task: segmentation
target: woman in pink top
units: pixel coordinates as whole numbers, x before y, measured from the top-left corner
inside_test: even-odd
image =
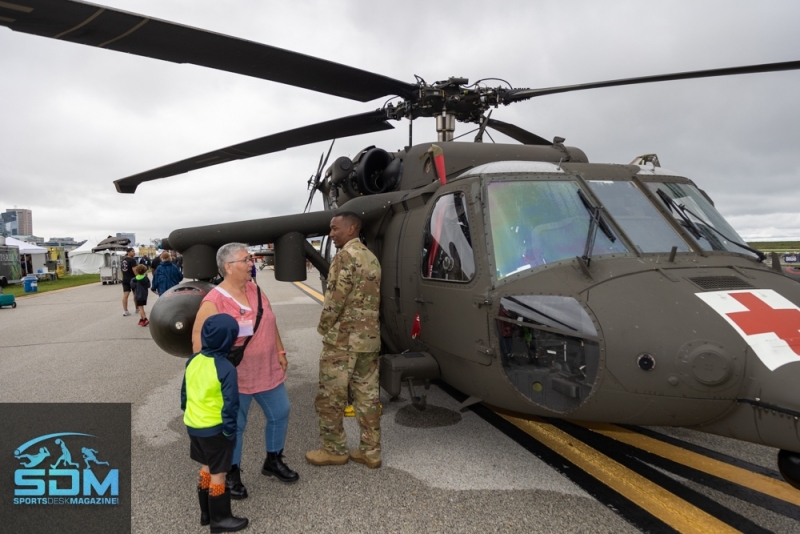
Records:
[[[266,415],[265,441],[267,456],[261,471],[263,475],[274,476],[283,482],[296,482],[300,477],[283,462],[283,451],[290,409],[289,399],[284,386],[285,374],[288,364],[285,351],[277,328],[275,316],[265,294],[261,292],[263,313],[260,322],[254,334],[257,316],[259,287],[251,281],[252,260],[245,245],[240,243],[229,243],[219,249],[216,258],[220,274],[224,275],[224,280],[203,299],[195,320],[193,331],[193,342],[196,352],[200,350],[200,334],[204,320],[213,314],[224,313],[232,316],[239,324],[239,336],[234,346],[241,346],[249,336],[253,336],[245,350],[244,356],[237,369],[240,399],[237,423],[237,436],[231,469],[226,478],[226,484],[234,500],[247,498],[247,490],[241,481],[240,466],[243,434],[251,401],[255,399]]]

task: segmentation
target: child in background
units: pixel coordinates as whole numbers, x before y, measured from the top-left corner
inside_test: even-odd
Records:
[[[139,326],[147,326],[149,323],[144,309],[147,303],[148,291],[151,286],[150,280],[147,276],[147,266],[141,264],[134,267],[134,272],[136,276],[129,282],[134,295],[134,301],[140,316]]]
[[[208,318],[203,324],[201,333],[202,349],[187,361],[181,393],[181,408],[184,412],[184,420],[190,439],[190,457],[201,464],[197,488],[201,512],[200,523],[211,527],[211,532],[233,532],[247,527],[249,519],[234,517],[231,510],[231,495],[225,484],[226,474],[231,468],[237,430],[237,420],[239,408],[239,398],[236,367],[226,358],[238,335],[239,327],[237,321],[227,314],[216,314]]]

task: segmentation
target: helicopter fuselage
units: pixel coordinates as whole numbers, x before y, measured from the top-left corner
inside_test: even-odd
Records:
[[[657,167],[588,163],[580,150],[568,147],[441,143],[446,165],[446,183],[442,185],[428,156],[430,145],[420,145],[375,159],[373,146],[361,153],[338,179],[334,168],[325,175],[334,210],[181,230],[171,233],[168,244],[184,253],[187,277],[210,278],[214,250],[226,242],[276,243],[276,277],[280,280],[306,280],[304,238],[325,235],[331,217],[342,210],[356,211],[364,220],[363,238],[380,259],[383,270],[381,316],[385,353],[396,354],[408,351],[432,355],[443,380],[471,396],[492,405],[524,414],[632,424],[688,426],[800,453],[797,420],[800,404],[791,393],[800,376],[800,318],[800,284],[764,265],[720,215],[706,194],[688,179]],[[745,316],[747,311],[774,318],[752,325]],[[367,176],[372,178],[370,195],[359,189]],[[326,272],[320,257],[308,257]],[[394,161],[393,176],[382,174]],[[419,321],[419,334],[412,336],[415,321]]]
[[[663,171],[632,166],[579,163],[558,164],[510,162],[486,165],[438,187],[423,204],[406,198],[376,239],[394,246],[381,246],[384,338],[391,352],[422,351],[434,355],[444,381],[492,405],[522,413],[633,424],[693,426],[711,432],[800,452],[797,423],[800,405],[792,393],[799,376],[800,285],[759,262],[749,251],[708,230],[705,224],[700,238],[695,238],[654,192],[665,183],[678,190],[695,190],[693,209],[720,218],[704,194],[688,180]],[[608,242],[603,254],[586,259],[580,257],[588,237],[589,215],[577,226],[574,211],[553,209],[535,220],[513,218],[508,204],[493,214],[491,184],[525,187],[527,183],[552,184],[574,183],[604,206],[622,248]],[[649,204],[610,208],[626,199],[605,199],[621,187]],[[729,301],[741,316],[743,327],[738,327],[717,303]],[[453,210],[449,238],[446,212],[437,220],[437,204],[444,202]],[[794,334],[781,338],[780,321],[790,321]],[[431,260],[431,234],[438,233],[438,257]],[[416,318],[421,326],[418,338],[410,336]],[[563,195],[553,195],[543,202],[564,202]],[[506,244],[506,231],[522,237]],[[766,346],[752,347],[759,337],[767,339]],[[757,325],[748,324],[748,305]],[[504,266],[516,253],[520,262]],[[786,360],[772,353],[782,351]],[[511,245],[517,251],[500,250]]]

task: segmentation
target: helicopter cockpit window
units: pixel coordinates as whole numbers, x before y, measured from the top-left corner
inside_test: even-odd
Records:
[[[736,244],[745,242],[697,188],[690,184],[669,182],[652,182],[647,184],[655,194],[660,196],[666,207],[678,221],[682,225],[695,237],[702,248],[706,250],[722,250],[749,255],[756,256],[754,252],[749,251]],[[665,196],[672,201],[666,200]]]
[[[633,182],[615,181],[590,181],[589,184],[606,209],[639,249],[643,253],[669,252],[674,245],[679,252],[689,252],[689,248],[672,226],[666,221]]]
[[[497,280],[542,265],[583,255],[586,244],[590,221],[590,215],[578,194],[579,186],[575,181],[500,181],[488,183],[488,206]],[[619,238],[613,241],[603,232],[597,232],[591,256],[613,253],[624,253],[628,250]]]
[[[437,201],[431,216],[426,225],[423,244],[421,272],[424,278],[464,282],[471,280],[476,272],[467,211],[467,202],[463,192],[441,196]]]

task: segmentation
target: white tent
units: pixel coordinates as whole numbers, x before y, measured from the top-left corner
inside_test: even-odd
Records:
[[[97,241],[88,240],[77,249],[68,252],[70,263],[70,273],[74,275],[81,274],[100,274],[100,268],[106,265],[108,252],[104,252],[93,253],[91,249],[97,246]]]
[[[5,241],[7,246],[15,246],[19,248],[20,258],[26,255],[30,255],[32,269],[34,273],[45,267],[46,264],[48,249],[10,237],[6,237]]]
[[[17,246],[20,250],[20,254],[45,254],[48,252],[46,248],[10,237],[6,237],[6,245]]]

